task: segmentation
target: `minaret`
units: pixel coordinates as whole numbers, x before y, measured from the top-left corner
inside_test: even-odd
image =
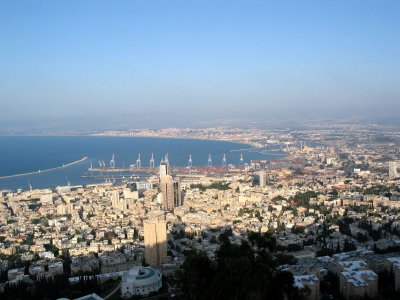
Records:
[[[190,153],[188,163],[188,167],[192,167],[192,157]]]
[[[137,168],[141,168],[141,156],[139,152],[138,157],[136,161],[136,164]]]
[[[240,161],[240,165],[243,165],[244,157],[243,159],[243,155],[241,152]]]

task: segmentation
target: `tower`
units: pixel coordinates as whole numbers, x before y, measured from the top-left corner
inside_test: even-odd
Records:
[[[209,154],[207,162],[207,166],[211,167],[212,165],[212,163],[211,154]]]
[[[153,153],[152,153],[149,165],[150,165],[150,168],[154,168],[155,166],[154,156]]]
[[[191,168],[193,164],[192,159],[191,153],[189,156],[188,164],[188,168],[189,166]]]
[[[111,196],[112,207],[117,208],[119,207],[120,199],[119,191],[117,190],[113,190]]]
[[[259,186],[262,188],[266,186],[266,175],[267,175],[265,170],[262,170],[258,172],[259,178]]]
[[[138,157],[136,161],[136,165],[138,169],[139,168],[140,170],[141,166],[141,156],[139,152]]]
[[[163,205],[164,209],[168,210],[172,210],[175,207],[181,206],[183,204],[181,186],[179,181],[174,181],[171,175],[165,175],[161,181],[160,186],[163,197]]]
[[[152,222],[144,222],[144,237],[145,255],[145,259],[148,264],[152,266],[158,266],[166,262],[167,256],[167,246],[166,221],[154,221]]]
[[[222,165],[224,167],[226,167],[227,163],[226,156],[227,155],[223,154]]]
[[[398,177],[397,168],[397,163],[395,161],[391,161],[390,163],[389,161],[389,178],[391,179],[396,178]]]
[[[160,182],[163,181],[163,178],[168,175],[170,174],[169,165],[167,158],[166,156],[166,160],[162,159],[160,164],[160,168],[159,172]]]
[[[110,168],[115,168],[115,156],[113,153],[112,158],[110,162]]]
[[[243,165],[244,160],[243,155],[241,152],[240,159],[240,165]]]

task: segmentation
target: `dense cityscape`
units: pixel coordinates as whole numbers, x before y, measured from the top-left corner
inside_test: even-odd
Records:
[[[3,299],[112,299],[146,297],[153,299],[241,299],[253,294],[254,299],[261,299],[266,292],[278,299],[398,299],[400,288],[400,189],[396,163],[400,155],[398,129],[387,125],[363,125],[354,123],[312,128],[271,130],[211,128],[207,129],[169,129],[169,137],[186,137],[246,142],[257,150],[270,145],[277,145],[288,154],[283,159],[258,161],[235,166],[220,163],[201,167],[174,168],[167,155],[160,165],[149,168],[147,181],[108,182],[83,186],[60,186],[54,189],[17,191],[7,190],[0,191],[0,253],[1,277],[0,292]],[[266,276],[270,277],[259,288],[255,277]],[[113,173],[114,164],[104,168]],[[243,282],[242,276],[247,277],[251,282]],[[132,135],[130,131],[119,134]]]
[[[400,0],[335,0],[331,1],[253,0],[84,0],[0,0],[0,300],[400,300]]]

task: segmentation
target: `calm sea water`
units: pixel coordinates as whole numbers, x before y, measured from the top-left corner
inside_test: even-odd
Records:
[[[280,156],[265,154],[249,149],[249,145],[228,142],[184,139],[126,137],[91,137],[85,136],[63,137],[8,137],[0,137],[0,176],[31,172],[55,167],[78,160],[87,155],[89,159],[76,165],[44,173],[6,179],[0,179],[0,189],[16,189],[21,188],[25,190],[29,188],[29,183],[35,188],[53,188],[59,185],[67,185],[67,180],[73,185],[101,182],[105,180],[80,177],[87,171],[92,161],[93,167],[98,167],[101,159],[108,167],[113,153],[115,155],[116,167],[127,167],[135,162],[140,152],[143,166],[148,166],[153,152],[156,166],[160,163],[161,159],[167,152],[171,166],[187,166],[189,154],[192,154],[193,166],[207,165],[208,153],[212,155],[213,165],[221,165],[224,152],[227,158],[227,163],[237,165],[240,161],[240,154],[243,153],[244,162],[261,159],[278,159],[284,157],[285,153]]]

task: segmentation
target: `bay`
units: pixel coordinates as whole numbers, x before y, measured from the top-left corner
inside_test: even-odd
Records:
[[[202,166],[207,165],[208,154],[212,155],[213,165],[220,166],[225,153],[228,164],[238,165],[240,161],[240,155],[243,154],[244,163],[248,163],[252,160],[265,160],[279,159],[285,157],[285,153],[274,155],[262,153],[257,149],[251,149],[250,145],[223,141],[187,139],[136,137],[73,136],[0,136],[0,177],[11,175],[37,171],[61,166],[79,160],[84,157],[88,157],[87,160],[68,167],[47,172],[11,178],[0,179],[0,189],[20,189],[27,190],[30,183],[33,188],[53,188],[59,185],[66,185],[68,181],[73,185],[77,185],[100,182],[105,180],[81,177],[88,169],[92,163],[93,167],[99,167],[99,161],[104,161],[107,167],[114,153],[117,168],[126,168],[135,163],[139,153],[141,154],[142,166],[149,166],[150,159],[153,152],[156,167],[160,162],[163,156],[167,153],[171,166],[187,166],[189,154],[192,154],[193,166]]]

